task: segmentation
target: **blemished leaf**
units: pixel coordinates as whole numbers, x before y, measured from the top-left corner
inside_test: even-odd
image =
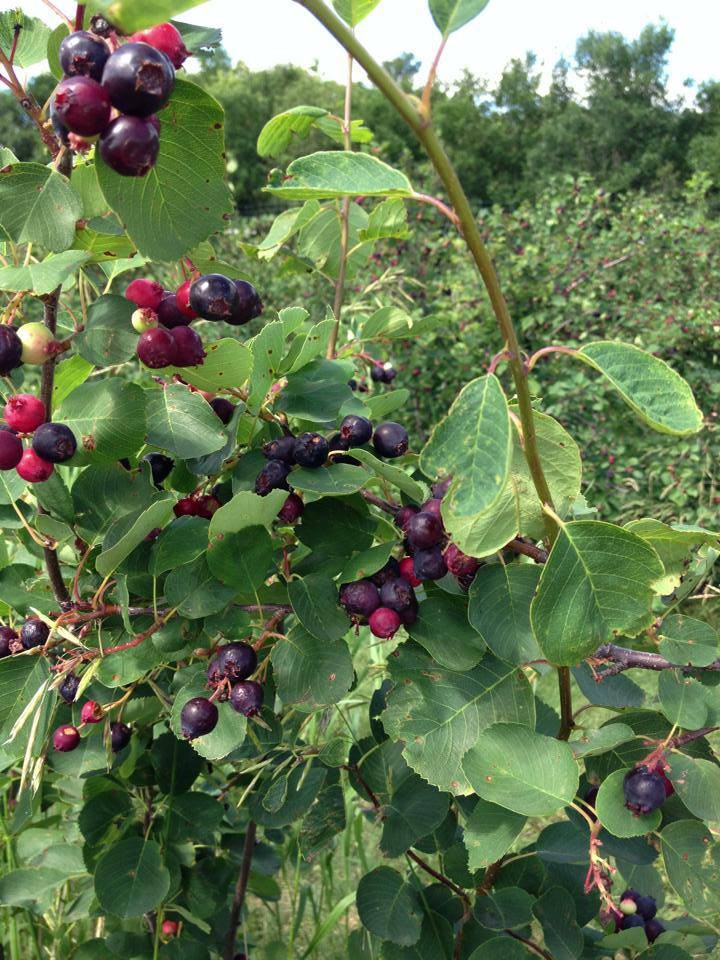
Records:
[[[176,501],[174,496],[167,494],[136,514],[122,516],[122,528],[116,531],[112,526],[105,538],[102,550],[95,563],[98,573],[104,577],[113,572],[145,539],[150,532],[165,525],[173,515],[173,507]]]
[[[240,747],[246,738],[247,719],[227,704],[220,704],[218,711],[218,723],[211,732],[188,742],[194,751],[207,760],[221,760]],[[204,673],[183,687],[175,697],[170,716],[170,725],[176,737],[182,739],[180,716],[187,701],[195,697],[207,697],[208,691]]]
[[[720,894],[720,846],[704,824],[693,820],[680,820],[666,825],[661,834],[662,854],[665,868],[669,882],[690,913],[701,917],[716,914],[718,898]]]
[[[481,13],[488,4],[488,0],[429,0],[430,12],[436,25],[444,37],[461,28]]]
[[[224,446],[226,439],[221,422],[207,402],[196,393],[179,384],[169,384],[163,388],[153,391],[148,398],[148,442],[171,454],[181,458],[200,457],[213,452]]]
[[[63,251],[71,246],[75,233],[75,223],[82,215],[82,203],[65,176],[39,163],[13,163],[0,170],[0,233],[16,242],[32,242],[55,252]]]
[[[39,295],[49,294],[68,279],[81,266],[91,257],[87,252],[75,250],[67,250],[60,253],[48,255],[45,259],[39,262],[17,267],[9,266],[0,269],[0,289],[12,291],[29,291]]]
[[[575,355],[601,373],[642,420],[657,431],[677,436],[689,435],[697,432],[702,426],[702,414],[696,403],[691,389],[685,380],[664,361],[632,345],[611,341],[601,341],[586,345]]]
[[[621,744],[634,740],[636,736],[631,727],[623,723],[611,723],[596,730],[592,730],[568,741],[573,753],[576,758],[601,754]]]
[[[13,47],[16,29],[19,27],[13,62],[16,67],[28,68],[46,59],[48,42],[51,32],[50,28],[38,18],[29,16],[20,9],[16,8],[0,13],[0,48],[8,57]]]
[[[150,0],[140,3],[135,0],[93,0],[88,6],[88,13],[103,13],[124,34],[130,34],[155,24],[163,22],[199,5],[203,0]]]
[[[352,625],[339,605],[338,591],[330,578],[319,574],[313,574],[306,577],[292,580],[288,585],[288,592],[293,609],[304,628],[319,640],[339,641],[347,632]]]
[[[94,365],[105,366],[122,363],[134,356],[138,338],[130,323],[134,307],[132,302],[123,297],[115,295],[106,295],[98,298],[89,306],[87,323],[84,330],[77,336],[75,342],[82,357]]]
[[[556,960],[577,960],[584,951],[584,939],[582,930],[578,924],[575,903],[569,892],[560,886],[553,886],[543,892],[532,907],[532,911],[542,928],[546,946]]]
[[[678,752],[673,752],[668,758],[670,765],[668,776],[675,788],[677,794],[691,813],[703,820],[713,822],[720,822],[720,769],[716,764],[704,759],[690,757]]]
[[[483,658],[487,648],[482,636],[472,627],[467,618],[467,606],[463,598],[440,593],[430,597],[419,605],[417,620],[407,628],[408,633],[418,643],[442,666],[450,670],[463,671],[477,666]]]
[[[110,461],[135,454],[145,439],[145,394],[137,384],[123,382],[119,379],[113,378],[84,383],[67,396],[55,414],[55,419],[64,423],[73,431],[77,442],[78,454],[84,453],[91,461]]]
[[[170,873],[164,865],[160,846],[152,840],[133,837],[121,841],[106,851],[97,863],[95,870],[95,893],[102,908],[114,915],[123,918],[138,917],[157,906],[168,892],[170,885]]]
[[[652,607],[655,582],[663,575],[663,567],[656,553],[645,541],[621,528],[600,521],[574,521],[562,526],[543,571],[531,609],[531,620],[535,636],[546,657],[556,665],[574,665],[602,644],[610,641],[617,631],[633,637],[650,625],[654,618]]]
[[[486,564],[478,570],[469,592],[468,619],[495,655],[511,663],[518,664],[539,658],[541,654],[530,625],[530,605],[540,577],[541,569],[537,564]]]
[[[658,652],[672,663],[701,667],[708,666],[718,658],[718,634],[709,623],[682,615],[671,615],[664,620],[659,631],[660,641]]]
[[[449,794],[441,792],[416,775],[412,775],[399,784],[387,803],[383,805],[383,830],[379,848],[386,856],[393,857],[399,856],[412,846],[417,840],[428,835],[442,823],[448,811],[450,798]]]
[[[341,17],[352,27],[356,26],[375,9],[381,0],[333,0],[333,5],[337,13]]]
[[[26,867],[5,872],[0,881],[0,904],[5,907],[24,907],[31,908],[36,902],[45,898],[48,894],[67,881],[67,870],[63,869],[46,867]]]
[[[273,667],[273,673],[279,696],[285,704],[293,704],[300,710],[310,712],[320,707],[339,702],[348,692],[353,680],[353,666],[350,652],[344,640],[319,639],[311,634],[300,624],[296,624],[289,630],[284,639],[274,644],[270,656]]]
[[[479,923],[488,929],[497,930],[511,929],[524,926],[532,922],[532,909],[534,898],[526,891],[518,887],[507,887],[491,891],[485,895],[477,898],[475,902],[474,914]]]
[[[463,770],[474,790],[483,798],[522,815],[541,816],[552,813],[571,802],[577,790],[579,779],[578,768],[571,750],[567,744],[531,731],[522,725],[514,723],[496,723],[482,732],[463,760]]]
[[[468,867],[472,871],[488,866],[501,858],[510,848],[521,832],[527,817],[478,797],[477,802],[464,827],[463,841],[468,851]]]
[[[705,696],[705,689],[701,683],[679,670],[662,670],[658,680],[658,695],[662,711],[670,722],[687,729],[700,729],[705,723],[708,716],[708,706]]]
[[[267,192],[288,201],[363,196],[410,197],[414,192],[407,175],[369,154],[340,151],[322,151],[295,160],[288,166],[286,176],[281,185],[266,187]]]
[[[663,592],[670,593],[687,573],[687,563],[700,547],[707,544],[716,548],[720,546],[720,534],[698,527],[677,524],[672,526],[651,518],[643,518],[631,521],[625,525],[625,529],[645,539],[657,552],[665,568],[665,578],[662,584]]]
[[[249,348],[235,339],[225,338],[207,344],[205,348],[206,355],[202,365],[185,368],[166,368],[171,371],[177,372],[184,380],[200,390],[211,392],[219,391],[226,388],[240,389],[251,375],[253,358]]]
[[[623,781],[628,769],[626,768],[615,771],[603,780],[595,802],[595,808],[604,828],[617,837],[625,838],[641,836],[657,829],[661,821],[661,810],[656,810],[649,814],[637,815],[630,811],[625,805],[625,799],[623,789]]]
[[[421,931],[422,907],[417,891],[395,870],[386,866],[379,866],[362,877],[358,885],[356,903],[359,916],[364,927],[380,938],[402,946],[411,946],[419,940]]]
[[[257,154],[262,157],[276,157],[286,150],[296,136],[299,139],[305,138],[316,123],[318,119],[327,115],[328,111],[323,108],[306,105],[300,105],[276,115],[265,124],[258,137],[257,144]]]
[[[99,184],[109,205],[118,215],[126,231],[142,255],[158,260],[177,260],[216,231],[223,229],[232,209],[231,195],[225,182],[224,145],[224,113],[218,102],[198,86],[185,80],[177,79],[169,104],[157,114],[161,124],[158,162],[144,178],[130,178],[114,173],[97,154],[96,160]]]

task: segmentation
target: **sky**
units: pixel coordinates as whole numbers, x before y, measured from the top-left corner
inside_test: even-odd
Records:
[[[478,18],[450,38],[439,73],[441,81],[452,82],[467,68],[479,75],[495,81],[509,60],[533,49],[546,79],[560,56],[572,57],[577,38],[592,29],[600,31],[613,30],[634,38],[647,23],[667,22],[676,33],[668,70],[671,95],[689,95],[683,83],[688,77],[698,81],[720,78],[717,37],[720,30],[720,4],[715,0],[527,0],[493,0]],[[294,63],[310,68],[316,62],[323,77],[343,81],[345,73],[345,59],[335,42],[310,14],[291,0],[211,0],[185,12],[179,19],[223,28],[224,43],[233,61],[241,60],[254,70],[280,63]],[[426,0],[383,0],[358,28],[358,36],[378,60],[388,60],[405,51],[413,53],[426,66],[432,61],[439,37],[430,17]],[[53,20],[41,0],[22,0],[23,11]],[[67,0],[55,0],[69,14],[75,5]],[[0,11],[19,5],[0,0]]]

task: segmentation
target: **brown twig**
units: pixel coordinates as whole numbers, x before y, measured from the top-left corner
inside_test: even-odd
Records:
[[[557,735],[557,739],[567,741],[574,727],[570,669],[566,666],[557,667],[560,700],[561,716],[561,724]]]
[[[524,937],[512,930],[506,929],[504,932],[516,940],[522,943],[531,951],[545,960],[554,960],[552,954],[540,947],[531,940]]]
[[[361,496],[367,501],[385,512],[394,515],[396,515],[400,509],[400,505],[389,502],[366,490],[361,490]]]
[[[703,667],[697,667],[675,663],[656,653],[634,650],[613,644],[607,644],[599,647],[590,660],[602,663],[612,663],[610,667],[596,674],[596,682],[601,682],[605,679],[633,668],[657,671],[677,669],[687,673],[695,670],[702,671],[713,671],[720,670],[720,658]]]
[[[242,907],[245,898],[255,844],[257,826],[255,822],[250,820],[246,829],[242,860],[233,898],[230,914],[229,925],[224,956],[225,960],[233,960],[235,953],[235,945]]]
[[[506,549],[509,549],[514,552],[531,558],[540,564],[544,564],[548,558],[548,551],[529,542],[521,538],[515,538],[506,545]]]

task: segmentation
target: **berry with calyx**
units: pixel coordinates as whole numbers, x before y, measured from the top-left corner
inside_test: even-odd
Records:
[[[459,578],[464,578],[473,577],[476,573],[479,567],[479,561],[475,558],[468,555],[461,551],[456,545],[451,543],[447,548],[444,555],[446,565],[449,571],[455,576]]]
[[[371,372],[371,379],[375,382],[379,382],[388,384],[392,382],[397,375],[397,371],[393,367],[391,363],[387,362],[380,365],[373,365]]]
[[[77,728],[69,724],[58,727],[53,734],[53,746],[56,751],[63,752],[69,752],[74,750],[80,744],[80,734]]]
[[[146,43],[165,54],[170,60],[174,68],[180,68],[190,55],[177,28],[169,22],[164,22],[150,27],[131,36],[130,41]]]
[[[160,488],[165,479],[169,476],[173,469],[175,464],[173,459],[167,456],[157,452],[151,452],[146,454],[142,457],[142,461],[148,463],[150,467],[153,483],[156,487]]]
[[[232,688],[229,699],[232,707],[239,713],[249,718],[258,714],[262,706],[264,696],[263,687],[256,681],[250,680],[246,680],[235,684]]]
[[[400,627],[402,622],[399,614],[394,610],[384,607],[379,607],[368,617],[368,624],[373,635],[381,639],[391,639]]]
[[[71,132],[84,137],[91,137],[102,133],[106,128],[110,120],[111,105],[107,90],[98,81],[86,76],[74,76],[62,80],[56,89],[53,100],[54,112],[62,124]]]
[[[150,329],[157,327],[159,322],[157,313],[153,310],[149,308],[139,308],[132,313],[131,322],[134,330],[138,333],[142,333]]]
[[[400,575],[400,568],[397,560],[391,556],[382,568],[374,573],[371,577],[372,582],[380,589],[387,581],[397,579]]]
[[[409,445],[409,437],[404,427],[396,422],[389,421],[379,425],[375,430],[373,437],[373,442],[376,453],[380,456],[390,459],[402,456],[407,452]]]
[[[161,929],[162,933],[165,937],[176,937],[179,931],[179,923],[176,921],[168,919],[163,921]]]
[[[58,688],[59,695],[64,702],[69,704],[74,702],[76,697],[80,682],[80,678],[71,673],[66,676]]]
[[[442,524],[442,513],[441,511],[442,503],[440,498],[432,498],[421,505],[421,512],[435,516]]]
[[[210,406],[221,421],[225,425],[229,424],[235,410],[235,406],[231,401],[224,397],[215,397],[210,402]]]
[[[167,294],[162,285],[155,281],[143,278],[132,281],[126,288],[124,294],[125,297],[133,302],[140,308],[147,308],[156,312],[162,299]]]
[[[652,920],[655,916],[657,912],[657,906],[655,898],[649,895],[643,895],[632,889],[628,889],[621,895],[620,902],[620,906],[623,913],[631,913],[636,912],[646,921]],[[630,904],[634,905],[634,909],[629,909]],[[626,904],[626,908],[623,908],[623,904]]]
[[[17,333],[13,327],[6,325],[0,325],[0,375],[5,376],[21,365],[22,361],[23,344]]]
[[[234,281],[239,300],[238,305],[233,311],[227,322],[232,325],[243,325],[256,318],[262,314],[264,307],[263,303],[257,291],[253,285],[247,281],[238,279]]]
[[[300,517],[304,510],[304,503],[300,496],[295,493],[290,493],[277,515],[282,522],[288,524],[294,524]]]
[[[445,576],[447,572],[447,567],[441,549],[437,546],[427,549],[417,550],[413,556],[414,570],[415,576],[421,580],[438,580]]]
[[[23,325],[18,329],[17,334],[22,344],[22,362],[32,364],[43,364],[54,352],[55,340],[50,330],[41,322],[31,322]]]
[[[37,618],[30,618],[25,621],[21,627],[20,638],[24,649],[29,649],[44,645],[49,637],[50,629],[43,621]]]
[[[197,315],[190,305],[189,298],[189,294],[192,280],[186,280],[180,286],[175,293],[176,305],[178,310],[186,317],[190,320],[197,319]]]
[[[64,74],[69,77],[80,75],[87,76],[97,81],[101,80],[104,67],[110,55],[110,49],[104,40],[86,31],[78,30],[64,37],[60,44],[59,51],[59,60]]]
[[[197,516],[197,500],[191,496],[186,496],[177,501],[173,508],[174,513],[176,517],[187,516]]]
[[[254,492],[260,496],[265,496],[275,489],[288,489],[287,478],[290,471],[289,466],[280,460],[270,460],[261,470],[255,479]]]
[[[117,721],[110,724],[111,745],[112,752],[116,753],[119,752],[127,746],[131,740],[132,732],[129,726],[121,722]]]
[[[195,515],[201,518],[209,520],[220,507],[222,503],[214,496],[210,494],[196,498]]]
[[[182,735],[187,739],[193,739],[208,734],[216,727],[218,720],[218,710],[215,704],[204,697],[195,697],[188,700],[182,708],[180,720]]]
[[[21,458],[16,467],[17,474],[29,483],[40,483],[46,481],[52,474],[54,470],[54,465],[40,457],[31,446],[23,451]]]
[[[9,626],[0,626],[0,658],[3,658],[7,656],[11,653],[10,647],[10,643],[18,639],[18,633]]]
[[[168,331],[176,344],[176,354],[175,365],[179,367],[201,366],[205,358],[205,352],[202,340],[198,333],[189,326],[177,326]]]
[[[177,294],[166,292],[163,297],[157,310],[158,319],[160,324],[165,327],[171,329],[182,327],[186,327],[190,324],[191,319],[185,312],[181,310],[177,298]]]
[[[341,451],[347,451],[350,447],[349,441],[343,438],[340,432],[338,432],[331,435],[328,439],[329,450],[330,452]],[[333,459],[333,462],[342,462],[345,460],[351,458],[338,457]]]
[[[65,424],[54,422],[42,423],[35,431],[32,442],[32,448],[36,454],[44,460],[53,463],[62,463],[72,458],[77,451],[77,443],[74,433]]]
[[[380,595],[377,586],[371,581],[367,579],[360,580],[342,585],[339,592],[339,601],[349,616],[367,618],[380,606]]]
[[[645,923],[641,917],[635,913],[631,915],[623,916],[619,923],[619,929],[625,930],[637,927],[644,927]]]
[[[432,486],[433,498],[441,500],[447,492],[452,482],[452,477],[448,476],[443,479]]]
[[[102,721],[104,714],[100,705],[95,701],[90,700],[85,702],[81,709],[81,719],[84,724],[94,724]]]
[[[157,369],[174,365],[177,357],[177,346],[170,330],[163,327],[158,327],[142,333],[138,340],[136,350],[138,358],[146,366],[152,369]]]
[[[395,524],[404,532],[406,532],[407,524],[411,518],[420,512],[420,510],[417,506],[411,505],[406,505],[399,509],[394,519]]]
[[[233,682],[245,680],[252,675],[257,667],[257,654],[251,645],[243,641],[235,641],[219,647],[208,669],[209,679],[218,681],[222,679],[227,679]]]
[[[653,918],[645,923],[644,927],[646,936],[650,943],[654,943],[661,933],[665,932],[665,926],[657,919]]]
[[[399,613],[411,608],[415,600],[415,595],[412,587],[410,583],[402,578],[397,578],[385,582],[380,589],[380,596],[381,606],[389,608]]]
[[[629,771],[625,776],[623,782],[623,788],[625,799],[625,806],[635,814],[640,815],[651,813],[660,807],[666,799],[666,792],[662,776],[658,771],[649,769],[641,765]]]
[[[637,905],[633,899],[628,898],[624,895],[619,904],[619,909],[623,915],[628,916],[637,913]]]
[[[152,120],[139,117],[122,115],[112,120],[100,138],[99,147],[100,154],[106,165],[121,176],[144,177],[155,165],[159,152],[159,133],[156,125]]]
[[[346,441],[349,447],[358,447],[363,445],[371,439],[372,435],[372,424],[370,420],[364,417],[358,415],[350,414],[343,419],[340,429],[340,435],[343,440]]]
[[[426,550],[438,544],[443,536],[443,530],[442,523],[433,514],[422,511],[409,518],[405,526],[405,531],[407,539],[412,548],[418,550]]]
[[[0,429],[0,471],[4,471],[13,469],[17,467],[23,455],[23,447],[22,442],[11,428]]]
[[[293,465],[296,463],[294,454],[295,442],[295,437],[291,435],[286,435],[268,442],[264,444],[263,449],[264,456],[271,460],[279,460],[284,462],[289,465]]]
[[[129,42],[118,48],[109,58],[103,72],[102,82],[113,106],[124,114],[144,118],[154,114],[167,104],[175,85],[175,72],[172,64],[166,54],[144,42]]]
[[[412,557],[404,557],[399,564],[401,577],[409,583],[413,587],[417,587],[421,585],[422,581],[415,576],[414,569],[414,562]]]
[[[295,440],[293,451],[294,459],[301,467],[312,468],[320,467],[327,460],[329,445],[326,438],[316,432],[307,432],[298,436]]]
[[[189,305],[200,317],[212,321],[229,320],[238,308],[239,302],[239,294],[236,286],[230,278],[220,274],[205,274],[192,281],[189,292]]]

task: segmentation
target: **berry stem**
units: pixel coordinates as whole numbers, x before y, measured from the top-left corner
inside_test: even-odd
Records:
[[[82,3],[78,3],[76,9],[75,19],[75,23],[74,27],[75,31],[79,31],[83,29],[84,20],[86,4]]]
[[[60,146],[57,139],[52,132],[49,126],[43,121],[41,108],[35,100],[27,91],[20,82],[16,74],[12,63],[4,52],[0,49],[0,66],[5,70],[7,77],[1,78],[28,117],[37,128],[43,141],[53,157],[59,152]],[[68,25],[72,28],[69,20]]]
[[[229,924],[224,955],[224,960],[232,960],[235,955],[235,946],[242,907],[245,898],[255,844],[257,826],[254,820],[250,820],[247,824],[241,864],[236,884],[230,912]]]
[[[333,308],[335,323],[332,329],[328,343],[327,352],[327,359],[334,359],[340,327],[345,288],[349,241],[350,197],[344,197],[341,203],[340,214],[340,258],[335,286],[335,294]],[[353,55],[348,52],[343,124],[342,128],[344,149],[348,152],[352,150],[351,126],[352,116]]]

